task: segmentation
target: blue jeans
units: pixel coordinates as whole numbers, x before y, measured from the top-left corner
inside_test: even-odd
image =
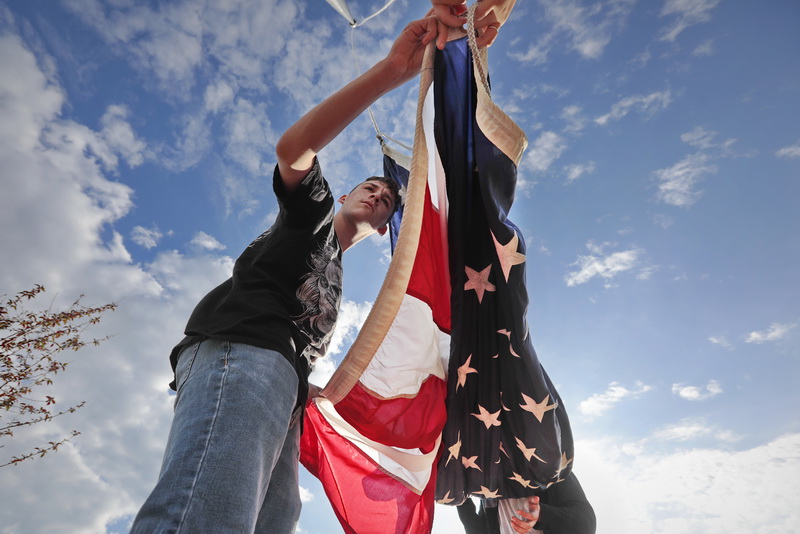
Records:
[[[208,339],[184,348],[179,357],[176,370],[177,390],[174,416],[158,482],[135,519],[131,533],[146,534],[178,533],[193,534],[294,533],[301,509],[298,483],[299,423],[291,421],[297,395],[298,378],[292,366],[280,353],[244,344]]]

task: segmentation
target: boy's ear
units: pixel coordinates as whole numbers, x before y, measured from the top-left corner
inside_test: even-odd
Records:
[[[385,235],[388,229],[388,226],[384,224],[385,225],[383,225],[377,229],[377,233],[382,236]]]
[[[343,205],[347,197],[347,195],[346,194],[339,197],[338,202]]]

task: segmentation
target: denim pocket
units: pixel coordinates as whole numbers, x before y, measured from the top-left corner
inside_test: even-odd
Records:
[[[185,347],[178,356],[178,360],[175,372],[177,385],[175,391],[180,392],[181,388],[188,378],[191,372],[193,364],[203,341],[199,341]]]

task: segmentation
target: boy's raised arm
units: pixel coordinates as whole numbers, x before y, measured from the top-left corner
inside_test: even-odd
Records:
[[[293,191],[312,167],[316,154],[330,142],[370,105],[383,95],[412,78],[419,72],[425,47],[436,37],[437,26],[435,17],[429,17],[409,23],[397,38],[388,55],[367,71],[309,111],[285,132],[275,146],[279,169],[287,191]]]

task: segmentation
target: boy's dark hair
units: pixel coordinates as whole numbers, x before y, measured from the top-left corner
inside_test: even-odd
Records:
[[[382,183],[391,193],[394,199],[394,203],[392,212],[387,219],[387,223],[397,211],[402,203],[402,199],[400,193],[400,189],[397,183],[390,178],[382,176],[373,176],[364,180],[361,184],[370,181],[377,181]],[[359,183],[351,192],[360,185]]]

